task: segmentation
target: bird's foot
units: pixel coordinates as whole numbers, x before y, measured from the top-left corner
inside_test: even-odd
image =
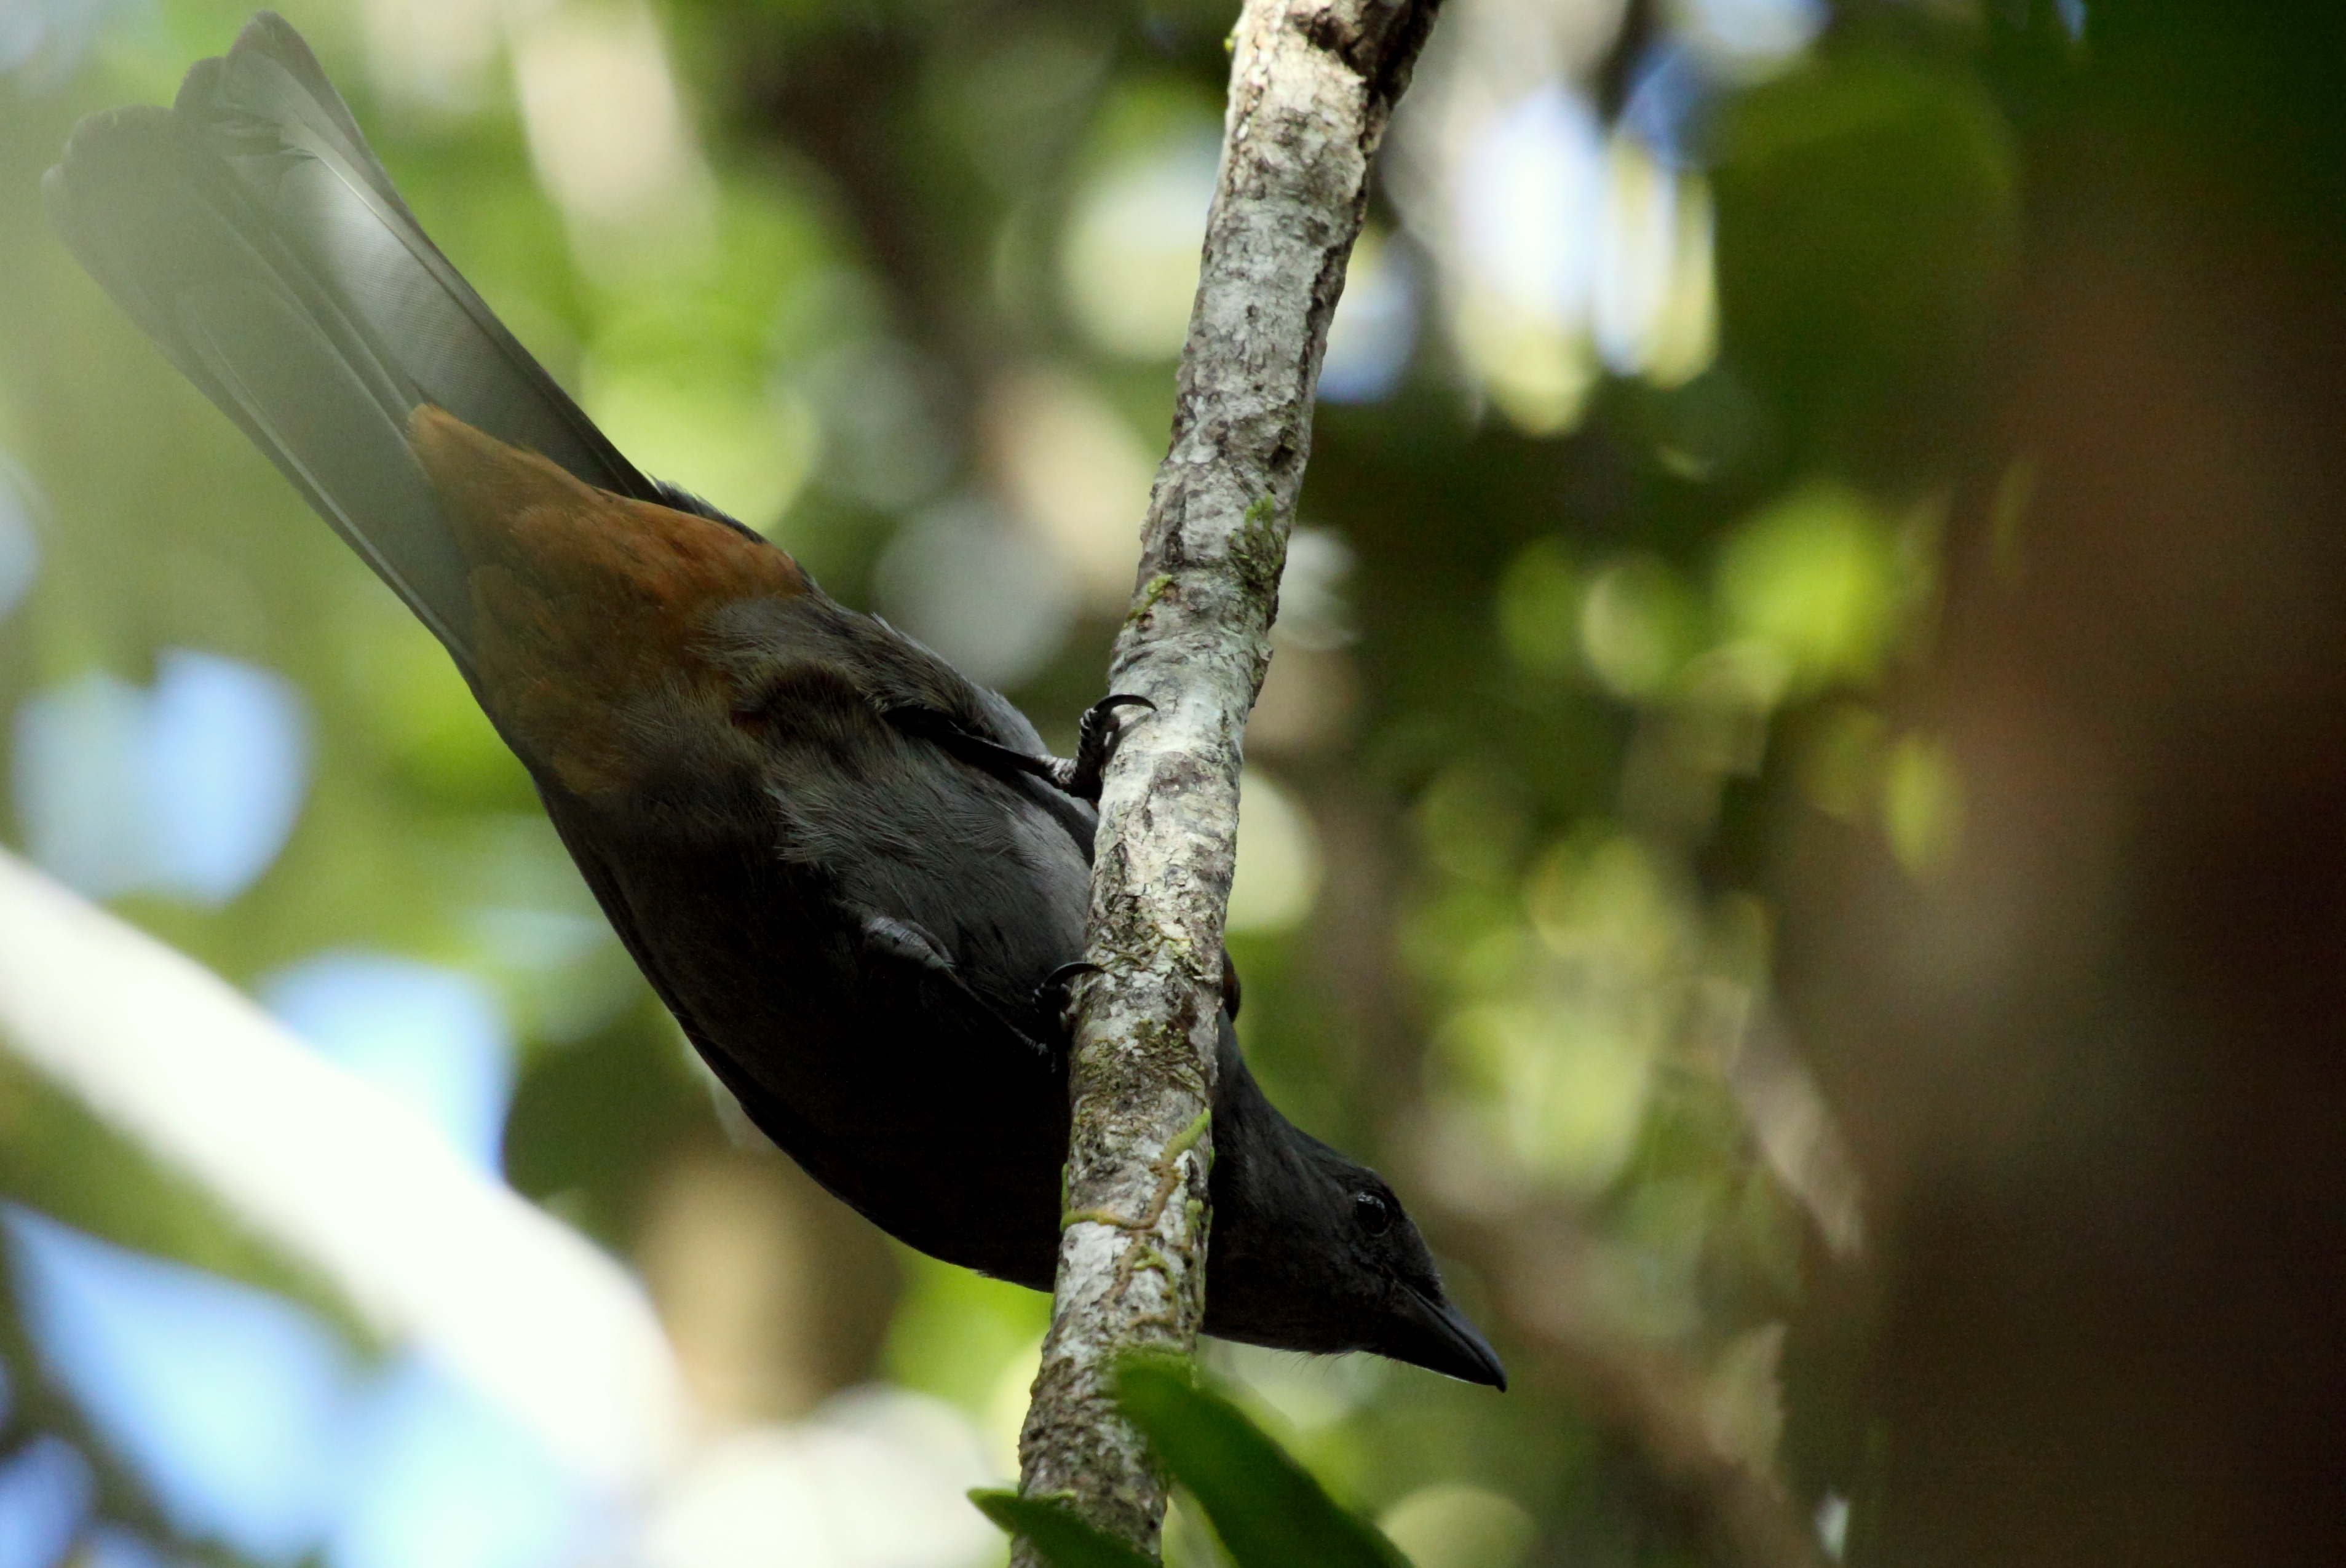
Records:
[[[1038,1013],[1056,1022],[1063,1028],[1067,1027],[1067,1012],[1073,1001],[1072,988],[1076,981],[1085,975],[1104,972],[1100,966],[1088,961],[1077,960],[1060,965],[1045,977],[1035,988],[1033,1003]]]
[[[1080,721],[1078,747],[1073,759],[1053,759],[1046,776],[1062,792],[1094,804],[1099,799],[1105,769],[1113,753],[1123,726],[1117,710],[1132,706],[1155,711],[1157,706],[1147,697],[1126,693],[1107,696],[1087,709]]]

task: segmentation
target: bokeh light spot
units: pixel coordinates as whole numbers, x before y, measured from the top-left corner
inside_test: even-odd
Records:
[[[1663,389],[1683,385],[1708,366],[1716,350],[1718,321],[1712,249],[1712,212],[1708,187],[1700,178],[1668,168],[1641,139],[1617,133],[1606,144],[1602,232],[1592,286],[1592,331],[1606,362],[1619,373],[1640,375]]]
[[[1320,849],[1308,814],[1260,769],[1248,769],[1242,774],[1236,867],[1229,901],[1228,929],[1236,932],[1265,932],[1289,929],[1307,917],[1317,895],[1321,874]]]
[[[1439,1037],[1444,1054],[1480,1090],[1479,1105],[1499,1135],[1499,1144],[1519,1166],[1572,1191],[1597,1191],[1617,1174],[1630,1154],[1646,1107],[1653,1061],[1643,1041],[1609,1026],[1585,1009],[1518,1003],[1493,1003],[1468,1007],[1447,1020]]]
[[[1678,907],[1651,850],[1627,835],[1591,832],[1569,840],[1546,852],[1526,880],[1525,905],[1535,928],[1555,955],[1601,972],[1624,987],[1648,985],[1686,968],[1688,934]]]
[[[512,1079],[510,1034],[495,999],[483,983],[462,972],[389,955],[338,952],[314,957],[275,973],[258,987],[261,1001],[289,1027],[332,1060],[423,1117],[479,1166],[495,1171]]]
[[[1839,484],[1818,481],[1795,491],[1756,514],[1729,538],[1719,559],[1718,591],[1721,611],[1733,629],[1778,648],[1790,666],[1794,688],[1812,688],[1837,679],[1862,679],[1877,671],[1896,623],[1898,580],[1896,553],[1889,524],[1856,493]]]
[[[1150,454],[1124,416],[1087,381],[1064,369],[1033,370],[1007,377],[995,386],[985,408],[988,443],[1011,501],[1022,518],[1061,555],[1081,586],[1086,603],[1107,613],[1120,613],[1133,594],[1141,532],[1155,468]]]
[[[1388,396],[1400,382],[1414,347],[1418,321],[1416,279],[1404,252],[1372,227],[1364,228],[1354,246],[1347,270],[1345,286],[1330,325],[1318,392],[1321,401],[1335,403],[1371,403]]]
[[[40,509],[31,478],[0,453],[0,620],[11,614],[32,586],[40,565],[40,549],[34,520]]]
[[[1918,880],[1930,881],[1945,869],[1960,848],[1964,812],[1964,790],[1952,755],[1943,744],[1924,736],[1912,734],[1902,737],[1891,748],[1883,778],[1882,800],[1883,824],[1890,844],[1901,865]]]
[[[1212,199],[1219,159],[1219,138],[1202,130],[1168,139],[1152,149],[1108,167],[1077,194],[1061,248],[1061,270],[1071,309],[1087,336],[1101,349],[1134,360],[1168,360],[1179,353],[1196,290],[1206,217]]]
[[[50,1369],[98,1432],[148,1484],[175,1525],[199,1537],[213,1537],[263,1563],[288,1563],[315,1543],[348,1482],[340,1410],[355,1369],[339,1342],[317,1319],[277,1297],[176,1264],[128,1252],[22,1209],[8,1208],[4,1220],[25,1319]]]
[[[688,122],[658,25],[642,0],[618,0],[609,5],[553,8],[532,15],[517,28],[513,65],[531,157],[545,188],[563,211],[582,260],[609,274],[668,268],[705,251],[716,236],[713,182]]]
[[[1512,890],[1532,828],[1531,813],[1519,780],[1500,769],[1462,762],[1442,771],[1421,792],[1414,812],[1416,827],[1428,857],[1443,871],[1468,882]]]
[[[1800,761],[1800,779],[1805,796],[1819,809],[1843,821],[1854,822],[1867,816],[1881,795],[1889,727],[1878,712],[1851,703],[1834,707],[1820,716],[1805,744]]]
[[[1589,669],[1607,690],[1626,699],[1651,697],[1667,686],[1696,651],[1701,629],[1701,610],[1692,593],[1668,564],[1647,553],[1619,556],[1598,568],[1589,579],[1579,618],[1579,645]]]
[[[295,687],[272,672],[214,655],[171,649],[159,659],[157,685],[146,692],[101,671],[34,696],[19,709],[15,723],[15,790],[35,859],[61,880],[95,898],[152,891],[209,908],[225,904],[245,890],[275,860],[296,821],[308,779],[310,741],[307,708]]]
[[[986,502],[965,495],[927,509],[900,531],[878,562],[874,575],[875,594],[884,616],[982,685],[1013,687],[1042,669],[1059,650],[1072,626],[1076,600],[1074,577],[1061,556],[1017,527]]]
[[[1270,633],[1275,647],[1326,654],[1348,647],[1357,639],[1347,587],[1356,562],[1353,551],[1341,535],[1329,529],[1299,527],[1292,531],[1280,587],[1278,614]]]
[[[1580,669],[1579,627],[1583,583],[1561,538],[1535,540],[1517,555],[1500,581],[1495,608],[1499,630],[1509,653],[1524,667],[1545,675],[1562,676]]]
[[[1497,113],[1469,153],[1457,195],[1464,257],[1474,280],[1514,312],[1562,326],[1581,320],[1596,260],[1591,245],[1602,199],[1603,139],[1594,112],[1585,98],[1551,81]]]
[[[1776,66],[1802,52],[1822,28],[1830,13],[1823,0],[1682,0],[1673,8],[1678,33],[1712,67],[1729,75],[1747,76]]]
[[[70,1546],[89,1506],[94,1486],[87,1462],[70,1445],[54,1436],[39,1437],[0,1461],[0,1568],[54,1568]]]
[[[1460,1482],[1443,1482],[1417,1489],[1388,1508],[1378,1521],[1381,1528],[1415,1568],[1514,1568],[1525,1559],[1535,1531],[1531,1514],[1513,1501],[1484,1488]]]
[[[645,471],[678,484],[761,532],[770,532],[812,473],[821,443],[821,423],[805,399],[788,389],[742,384],[697,370],[661,364],[608,363],[599,359],[591,365],[586,398],[595,418]]]
[[[1460,274],[1454,280],[1453,335],[1502,411],[1529,434],[1556,434],[1576,422],[1596,375],[1585,333],[1603,193],[1603,142],[1595,115],[1585,98],[1553,81],[1525,95],[1491,118],[1460,159],[1454,197]]]

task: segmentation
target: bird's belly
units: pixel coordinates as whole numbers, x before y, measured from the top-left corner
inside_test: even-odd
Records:
[[[1062,1056],[1041,1054],[981,1013],[953,1006],[938,987],[875,964],[825,877],[760,855],[668,844],[651,852],[618,853],[598,843],[609,886],[596,889],[658,992],[754,1123],[826,1188],[902,1241],[945,1260],[1047,1289],[1056,1252],[1059,1181],[1068,1121]]]

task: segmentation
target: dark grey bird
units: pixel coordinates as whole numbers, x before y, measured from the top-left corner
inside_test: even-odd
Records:
[[[1097,776],[1117,698],[1094,710],[1078,759],[1050,759],[1025,717],[913,641],[826,596],[785,553],[688,494],[647,477],[616,450],[425,237],[300,36],[264,12],[226,55],[194,66],[171,108],[128,107],[85,119],[45,183],[52,220],[86,268],[440,639],[534,781],[564,841],[642,972],[750,1118],[823,1186],[888,1232],[932,1256],[1041,1289],[1053,1283],[1069,1112],[1060,982],[1083,953]],[[1267,1101],[1240,1057],[1227,1010],[1221,1033],[1206,1332],[1307,1352],[1363,1349],[1504,1387],[1494,1352],[1447,1299],[1420,1234],[1376,1174],[1297,1130]]]

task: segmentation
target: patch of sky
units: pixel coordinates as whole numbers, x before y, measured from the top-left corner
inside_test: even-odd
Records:
[[[1524,96],[1492,117],[1464,161],[1456,196],[1462,254],[1477,280],[1516,311],[1549,321],[1579,320],[1586,311],[1595,261],[1594,245],[1603,197],[1603,136],[1595,113],[1585,98],[1551,81]]]
[[[147,1487],[174,1530],[265,1565],[320,1557],[331,1568],[549,1568],[576,1559],[589,1535],[609,1533],[606,1512],[525,1431],[424,1358],[404,1352],[370,1369],[313,1315],[260,1289],[116,1247],[14,1207],[0,1211],[26,1322],[43,1361],[98,1435]],[[158,1568],[158,1554],[134,1536],[91,1542],[88,1560],[106,1568]],[[0,1471],[0,1543],[15,1525],[5,1489],[13,1471]],[[18,1563],[0,1544],[0,1568]]]
[[[476,978],[450,969],[390,955],[347,952],[319,954],[277,972],[258,987],[260,1001],[283,1023],[326,1055],[426,1120],[476,1166],[493,1174],[499,1169],[502,1129],[512,1087],[513,1039],[502,1009],[491,990]]]
[[[0,1568],[55,1568],[71,1546],[89,1507],[94,1486],[87,1464],[74,1448],[56,1437],[39,1437],[0,1461]]]
[[[103,31],[117,21],[147,15],[152,9],[152,0],[0,0],[0,76],[14,76],[26,88],[36,94],[56,88],[76,73]]]
[[[1678,34],[1710,62],[1731,74],[1746,76],[1769,70],[1804,50],[1822,28],[1830,15],[1825,0],[1684,0],[1676,9]]]
[[[41,514],[40,499],[30,477],[0,453],[0,619],[5,619],[23,601],[37,575],[40,555],[36,518]],[[5,16],[6,7],[16,0],[0,0],[0,16]],[[5,42],[0,42],[0,56],[5,56]]]
[[[1362,233],[1349,265],[1345,289],[1331,323],[1319,387],[1321,401],[1337,403],[1366,403],[1382,400],[1395,389],[1407,367],[1416,340],[1419,318],[1417,279],[1404,250],[1371,231]]]
[[[301,1308],[256,1288],[115,1247],[24,1209],[5,1210],[5,1228],[26,1325],[47,1367],[98,1434],[147,1485],[174,1527],[198,1538],[216,1539],[260,1563],[289,1563],[317,1543],[349,1482],[342,1417],[357,1368],[330,1329]]]
[[[269,670],[216,655],[175,649],[160,656],[155,687],[144,689],[101,671],[36,694],[19,709],[15,724],[15,795],[34,859],[63,881],[95,898],[151,891],[211,909],[233,901],[273,862],[291,833],[307,788],[311,728],[304,701],[291,682]]]
[[[360,1410],[354,1468],[366,1478],[332,1529],[325,1555],[330,1568],[545,1568],[578,1560],[589,1537],[608,1532],[579,1488],[522,1429],[425,1359],[410,1357],[388,1369]]]
[[[1696,167],[1701,162],[1709,117],[1719,99],[1719,86],[1698,53],[1675,37],[1645,53],[1638,64],[1618,120],[1622,128],[1649,149],[1659,163],[1678,170]]]

